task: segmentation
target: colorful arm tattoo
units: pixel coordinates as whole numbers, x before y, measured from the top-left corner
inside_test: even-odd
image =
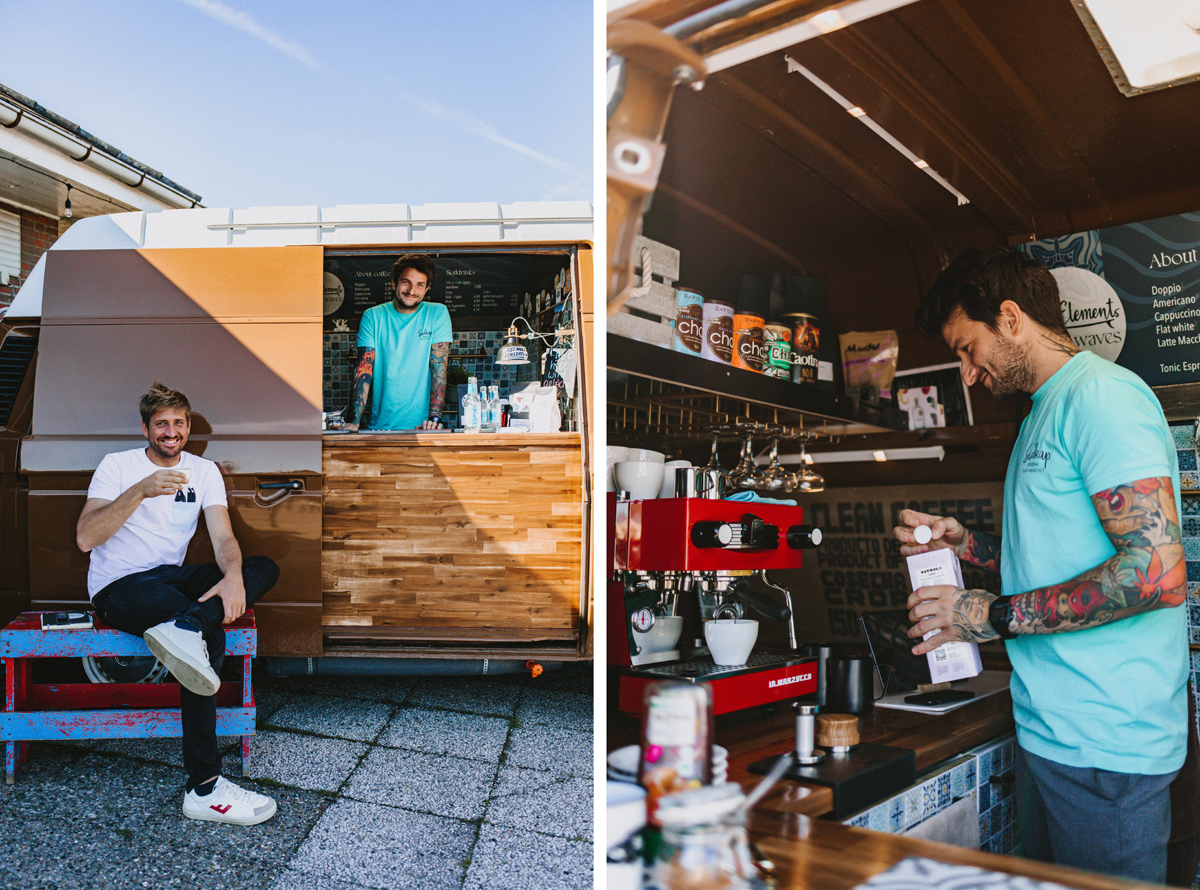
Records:
[[[361,424],[364,412],[368,403],[373,377],[373,370],[375,355],[375,350],[366,348],[362,351],[355,374],[352,402],[353,412],[353,422]]]
[[[1176,606],[1186,601],[1186,568],[1172,481],[1168,476],[1141,480],[1118,486],[1092,496],[1093,506],[1116,551],[1108,560],[1068,581],[1012,597],[1012,629],[1018,633],[1050,633],[1083,629],[1155,609]]]
[[[993,573],[1000,573],[1000,565],[1001,540],[999,536],[977,531],[969,531],[965,549],[959,556],[968,562]]]
[[[431,344],[430,360],[432,376],[429,413],[430,417],[441,416],[446,392],[447,368],[450,344],[445,342]]]

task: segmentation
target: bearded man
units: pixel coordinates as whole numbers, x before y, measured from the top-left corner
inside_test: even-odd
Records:
[[[955,519],[903,510],[895,535],[905,556],[947,547],[972,564],[1001,573],[1003,596],[948,586],[923,587],[910,597],[911,638],[939,633],[913,648],[919,656],[948,641],[1004,640],[1013,669],[1011,685],[1018,745],[1016,801],[1025,856],[1155,883],[1164,883],[1172,816],[1170,788],[1188,753],[1188,651],[1185,568],[1176,449],[1160,403],[1137,375],[1075,346],[1064,324],[1056,281],[1045,267],[1015,249],[968,249],[943,271],[920,305],[916,323],[923,334],[942,337],[959,359],[965,384],[982,383],[997,399],[1028,393],[1032,403],[1012,452],[1005,480],[1002,537],[967,530]],[[931,527],[933,541],[918,545],[913,533],[919,524]]]

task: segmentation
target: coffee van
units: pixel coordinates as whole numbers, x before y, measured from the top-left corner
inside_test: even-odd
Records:
[[[59,609],[85,603],[88,557],[75,546],[75,524],[93,471],[104,454],[141,443],[137,400],[156,379],[188,394],[194,411],[188,450],[217,462],[226,476],[233,528],[245,555],[269,555],[282,567],[279,583],[257,607],[260,654],[309,669],[347,657],[371,659],[381,670],[427,669],[487,669],[488,662],[563,661],[591,658],[589,411],[593,209],[586,203],[558,203],[395,205],[185,210],[92,217],[76,222],[40,260],[0,324],[0,611],[5,621],[24,609]],[[446,429],[428,432],[341,434],[324,429],[324,416],[348,406],[357,319],[367,306],[386,301],[391,264],[398,255],[418,252],[433,255],[439,271],[429,298],[447,303],[455,332],[450,365],[508,391],[539,383],[538,338],[526,339],[535,362],[515,369],[495,364],[496,351],[514,318],[525,317],[562,356],[578,343],[577,375],[561,390],[562,429],[468,435],[453,430],[454,386],[448,387]],[[212,558],[203,522],[186,559]]]

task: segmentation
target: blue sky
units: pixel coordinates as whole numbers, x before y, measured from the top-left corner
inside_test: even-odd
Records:
[[[511,0],[496,3],[441,0],[44,0],[39,3],[0,2],[0,34],[6,35],[0,63],[0,81],[200,195],[207,206],[546,200],[593,200],[593,9],[590,0]]]

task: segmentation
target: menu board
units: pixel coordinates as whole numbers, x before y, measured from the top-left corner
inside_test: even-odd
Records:
[[[1200,211],[1140,223],[1097,230],[1021,245],[1021,249],[1047,266],[1058,281],[1064,320],[1075,344],[1134,371],[1150,386],[1200,381]]]
[[[557,304],[569,295],[569,257],[561,254],[513,254],[432,255],[437,272],[425,300],[445,304],[453,319],[499,319],[495,327],[505,327],[516,316],[529,316]],[[327,330],[356,330],[363,311],[392,299],[391,269],[399,254],[326,255],[324,266],[325,326]]]

